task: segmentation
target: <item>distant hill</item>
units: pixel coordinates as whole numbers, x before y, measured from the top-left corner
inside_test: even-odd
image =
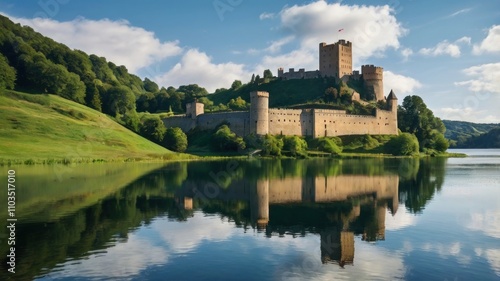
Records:
[[[53,95],[34,95],[10,91],[0,92],[0,163],[5,163],[9,160],[22,161],[28,163],[48,161],[62,162],[67,161],[81,161],[86,162],[98,160],[112,160],[164,158],[175,157],[174,153],[145,139],[120,125],[104,114],[72,101]]]
[[[500,148],[500,127],[498,127],[493,129],[486,133],[482,134],[478,136],[473,136],[469,138],[463,143],[460,144],[460,147],[467,148]]]
[[[474,138],[487,133],[496,128],[500,128],[500,124],[484,124],[459,121],[443,120],[446,130],[445,137],[452,140],[452,147],[467,147],[474,148],[476,143],[473,141],[469,142],[469,138]],[[489,146],[494,147],[496,146]]]

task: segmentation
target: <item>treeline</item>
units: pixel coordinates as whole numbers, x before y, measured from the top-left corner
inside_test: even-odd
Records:
[[[157,131],[155,136],[151,137],[151,116],[142,114],[142,119],[136,112],[173,112],[180,113],[185,111],[185,104],[198,97],[206,96],[208,92],[203,88],[196,85],[189,85],[181,86],[177,89],[171,87],[161,88],[155,83],[147,78],[143,80],[137,76],[129,73],[125,66],[118,66],[102,57],[87,54],[79,50],[73,50],[63,44],[57,42],[34,31],[31,27],[15,24],[6,17],[0,15],[0,89],[13,89],[34,94],[45,93],[54,94],[87,106],[114,117],[116,121],[136,132],[160,144],[164,144],[165,136],[159,137]]]
[[[457,147],[464,148],[500,148],[500,127],[493,129],[486,133],[482,134],[478,136],[472,136],[467,139],[461,143],[457,144]]]

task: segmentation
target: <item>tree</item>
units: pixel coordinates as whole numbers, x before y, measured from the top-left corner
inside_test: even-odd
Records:
[[[166,129],[163,122],[158,116],[154,115],[153,116],[149,116],[144,119],[140,127],[140,134],[144,137],[156,143],[161,143],[166,133]]]
[[[235,99],[232,99],[228,102],[227,107],[228,107],[232,110],[246,110],[249,108],[249,104],[239,96]]]
[[[322,151],[338,155],[339,154],[342,152],[342,148],[338,146],[336,142],[333,139],[326,137],[322,138],[321,137],[318,141],[318,148],[321,152]]]
[[[272,155],[277,156],[281,156],[281,151],[284,145],[283,140],[272,135],[267,134],[264,138],[263,140],[262,147],[262,155],[267,156]]]
[[[333,87],[330,87],[325,90],[324,97],[325,102],[329,102],[334,101],[338,98],[338,91],[337,89]]]
[[[410,156],[418,154],[419,150],[419,144],[417,139],[414,134],[406,133],[401,133],[400,135],[392,137],[385,145],[385,150],[389,153],[396,156]]]
[[[146,91],[151,93],[155,93],[159,92],[159,86],[154,82],[147,78],[145,78],[143,82],[143,86]]]
[[[179,152],[183,152],[187,149],[188,145],[188,141],[187,136],[180,128],[176,127],[167,128],[162,143],[164,147],[173,151]]]
[[[103,112],[108,114],[112,116],[116,116],[119,114],[123,115],[131,111],[135,111],[135,97],[130,88],[123,86],[115,86],[107,90],[104,98],[103,99]]]
[[[438,145],[442,149],[444,143],[441,141],[433,142],[433,138],[442,138],[436,135],[443,134],[444,136],[445,127],[442,121],[438,118],[434,116],[433,112],[429,109],[427,107],[420,96],[413,95],[415,96],[408,96],[404,98],[403,103],[398,109],[398,126],[401,131],[413,134],[417,137],[420,146],[420,150],[423,151],[427,149],[437,149],[433,146]]]
[[[283,150],[285,150],[289,151],[292,156],[304,156],[308,153],[306,152],[307,148],[307,142],[303,139],[297,136],[288,136],[284,138],[283,145]]]
[[[264,69],[263,78],[265,79],[269,79],[273,78],[273,74],[272,74],[271,70],[267,69],[265,71]]]
[[[240,88],[242,86],[242,82],[240,80],[236,80],[232,83],[231,88],[232,90],[236,90]]]
[[[217,151],[233,151],[242,150],[246,148],[246,144],[241,137],[236,136],[236,134],[230,130],[230,128],[226,125],[221,125],[217,130],[212,136],[211,141],[212,148]]]
[[[208,91],[205,88],[201,87],[196,84],[191,84],[189,85],[183,85],[178,88],[177,92],[181,92],[185,94],[185,99],[189,102],[196,98],[202,97],[208,95]]]
[[[253,84],[255,80],[255,74],[252,74],[252,75],[251,79],[250,84]]]
[[[15,85],[16,77],[16,70],[8,64],[7,58],[0,54],[0,89],[14,89]]]

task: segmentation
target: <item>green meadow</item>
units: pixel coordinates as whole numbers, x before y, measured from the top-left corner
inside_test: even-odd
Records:
[[[45,94],[41,95],[35,95],[11,91],[4,91],[0,96],[0,164],[13,163],[33,164],[38,163],[69,163],[111,161],[128,161],[181,159],[185,156],[168,150],[138,135],[119,124],[109,117],[102,113],[58,96]]]

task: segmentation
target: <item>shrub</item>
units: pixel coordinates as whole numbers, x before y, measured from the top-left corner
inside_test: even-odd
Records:
[[[419,148],[419,144],[417,138],[412,134],[406,133],[402,133],[399,135],[394,137],[386,143],[385,148],[387,153],[397,156],[409,156],[413,155],[418,154]]]
[[[167,128],[162,143],[164,147],[173,151],[179,152],[183,152],[187,149],[188,145],[188,141],[187,136],[180,128],[177,127]]]
[[[283,143],[283,149],[289,151],[290,151],[291,155],[294,156],[304,156],[308,153],[306,152],[307,148],[307,142],[303,139],[297,136],[288,136],[284,138]]]

